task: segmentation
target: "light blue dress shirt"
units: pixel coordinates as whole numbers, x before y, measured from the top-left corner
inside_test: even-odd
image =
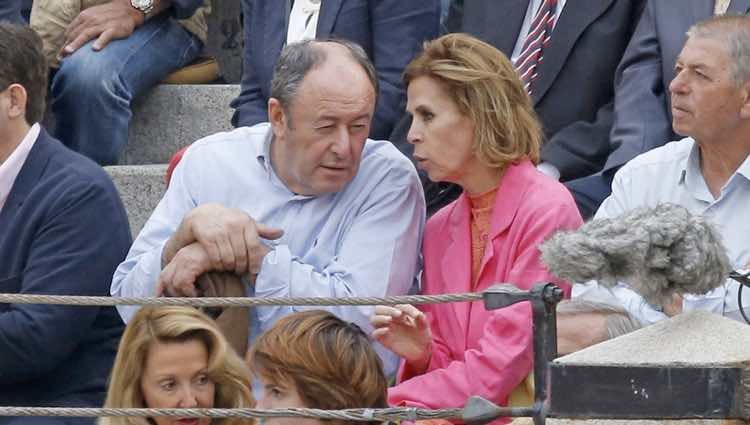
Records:
[[[721,235],[734,269],[743,269],[750,261],[750,182],[750,157],[746,158],[722,189],[718,199],[714,199],[703,177],[700,167],[700,149],[693,139],[686,138],[679,141],[672,142],[636,157],[616,173],[612,186],[612,194],[602,204],[594,218],[612,218],[638,207],[653,207],[662,202],[668,202],[685,206],[692,214],[705,216],[717,229]],[[592,282],[574,285],[573,296],[617,302],[644,324],[654,323],[667,317],[658,307],[650,305],[624,283],[610,291]],[[739,311],[738,294],[739,283],[728,279],[723,285],[704,295],[684,295],[683,311],[706,310],[737,320],[743,321]],[[746,313],[750,316],[750,288],[744,288],[742,296]]]
[[[200,204],[215,203],[244,210],[258,222],[285,230],[283,237],[275,241],[265,241],[274,248],[264,259],[254,287],[248,284],[248,295],[262,297],[334,297],[404,295],[412,288],[418,268],[425,213],[423,192],[414,165],[389,142],[369,140],[365,144],[358,173],[352,181],[339,192],[320,196],[303,196],[292,193],[279,178],[271,165],[269,152],[273,137],[269,124],[265,123],[203,138],[190,147],[175,170],[168,189],[114,275],[111,290],[113,296],[153,296],[161,268],[162,249],[188,212]],[[253,308],[251,316],[251,338],[255,338],[282,316],[311,307],[271,307]],[[372,329],[368,321],[373,307],[344,307],[325,307],[344,320],[354,322],[369,334]],[[389,373],[396,370],[397,358],[381,346],[375,345]],[[122,306],[117,309],[127,323],[138,306]]]

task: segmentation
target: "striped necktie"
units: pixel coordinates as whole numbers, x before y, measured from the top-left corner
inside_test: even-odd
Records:
[[[516,61],[515,66],[528,93],[531,95],[532,91],[532,84],[538,75],[536,71],[538,66],[542,62],[543,49],[548,46],[550,42],[550,38],[554,25],[557,0],[544,0],[535,15],[523,45],[521,52]]]

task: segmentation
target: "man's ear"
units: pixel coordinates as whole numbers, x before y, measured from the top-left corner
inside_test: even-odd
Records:
[[[273,131],[276,136],[283,134],[287,127],[287,122],[288,118],[284,109],[282,105],[278,99],[274,98],[270,98],[268,101],[268,112],[269,122],[271,125]]]
[[[740,88],[741,94],[742,103],[740,111],[740,115],[742,119],[750,119],[750,81],[746,81],[746,82],[742,84]]]
[[[8,87],[10,102],[8,113],[10,119],[24,118],[26,113],[26,108],[28,96],[24,87],[20,84],[14,83]]]

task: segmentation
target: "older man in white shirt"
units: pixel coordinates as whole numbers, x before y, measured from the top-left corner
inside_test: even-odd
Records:
[[[705,217],[719,229],[734,268],[745,268],[750,260],[750,221],[745,210],[750,204],[750,16],[720,16],[697,24],[690,29],[687,41],[677,60],[675,77],[670,85],[673,125],[676,132],[687,137],[641,155],[630,162],[616,174],[612,187],[612,195],[604,201],[595,218],[612,218],[638,207],[651,207],[664,201],[684,206],[691,212]],[[653,323],[683,311],[706,310],[742,321],[738,296],[739,283],[727,279],[723,285],[706,294],[677,297],[670,303],[663,305],[650,305],[623,282],[609,292],[593,282],[574,286],[573,297],[614,298],[643,323]],[[742,306],[750,307],[750,290],[743,293]]]

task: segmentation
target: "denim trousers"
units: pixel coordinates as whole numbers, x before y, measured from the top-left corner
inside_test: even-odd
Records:
[[[172,72],[188,64],[196,58],[202,49],[201,41],[182,27],[177,21],[166,15],[162,15],[149,20],[127,38],[113,41],[100,51],[92,50],[93,40],[62,60],[60,67],[52,81],[50,94],[52,111],[55,117],[55,136],[69,147],[103,165],[117,164],[118,158],[128,140],[129,124],[132,115],[131,104],[134,99],[145,93]]]

